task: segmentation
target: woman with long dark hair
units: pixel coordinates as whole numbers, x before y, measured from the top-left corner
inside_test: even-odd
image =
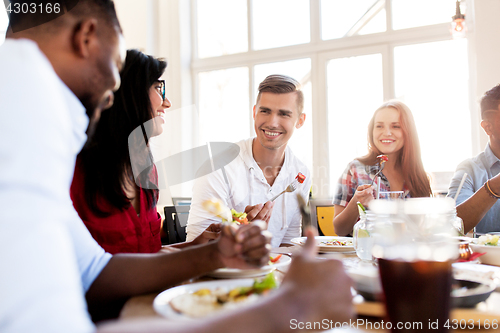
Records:
[[[423,167],[421,159],[420,145],[412,113],[404,103],[396,100],[392,100],[385,103],[376,110],[368,126],[368,143],[369,153],[365,156],[356,159],[350,162],[340,179],[334,199],[334,217],[333,222],[335,230],[338,235],[346,235],[352,232],[353,227],[359,217],[357,202],[361,202],[365,207],[369,207],[369,203],[374,197],[374,187],[370,185],[379,170],[378,155],[387,155],[388,159],[383,170],[379,175],[381,180],[380,191],[404,191],[407,197],[428,197],[432,194],[429,179]]]
[[[156,210],[156,205],[159,193],[156,186],[157,174],[154,166],[148,168],[138,177],[134,175],[131,159],[140,165],[147,165],[152,159],[148,144],[148,137],[161,134],[164,113],[171,105],[165,94],[164,81],[159,80],[166,68],[166,62],[144,54],[136,50],[128,50],[125,65],[121,75],[121,87],[116,91],[113,107],[103,112],[92,136],[78,157],[73,182],[71,188],[71,197],[76,210],[97,242],[109,253],[125,252],[150,253],[157,252],[161,247],[160,231],[161,219]],[[134,136],[130,133],[140,133],[145,135]],[[145,126],[149,127],[146,135]],[[132,142],[135,136],[137,142]]]

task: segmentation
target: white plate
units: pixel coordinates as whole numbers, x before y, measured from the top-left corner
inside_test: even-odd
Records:
[[[482,245],[477,244],[478,239],[474,239],[474,241],[470,243],[470,247],[473,252],[482,253],[486,253],[479,257],[479,261],[483,264],[489,265],[500,266],[500,246]]]
[[[254,282],[254,279],[237,279],[235,280],[219,280],[206,282],[202,282],[178,286],[166,290],[156,296],[153,303],[153,307],[157,313],[170,319],[183,320],[196,320],[196,319],[180,314],[171,307],[170,302],[173,298],[186,293],[192,293],[202,289],[207,289],[214,290],[220,287],[226,288],[230,290],[239,287],[243,287],[252,286]]]
[[[486,284],[493,283],[497,286],[497,291],[500,291],[500,267],[483,264],[479,264],[471,262],[462,262],[458,263],[453,263],[454,278],[458,279],[462,279],[474,281],[479,282]]]
[[[219,269],[209,273],[206,275],[215,278],[246,278],[263,276],[269,273],[275,269],[289,265],[291,262],[291,258],[288,256],[283,254],[281,258],[275,263],[270,265],[267,265],[257,269],[245,269],[223,268]],[[270,257],[275,257],[280,254],[272,253],[271,252]]]
[[[349,241],[353,241],[352,237],[328,236],[316,236],[315,238],[318,244],[319,252],[351,252],[355,251],[353,245],[340,246],[330,245],[322,245],[321,242],[332,241],[330,240]],[[299,237],[291,239],[291,243],[299,245],[304,245],[307,237]]]
[[[378,268],[371,264],[361,262],[357,267],[353,268],[346,268],[346,274],[351,277],[354,283],[354,289],[359,292],[363,292],[376,295],[382,293],[382,288]]]

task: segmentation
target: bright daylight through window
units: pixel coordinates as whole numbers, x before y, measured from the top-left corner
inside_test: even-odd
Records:
[[[396,98],[407,104],[413,112],[421,144],[424,167],[431,175],[444,180],[433,184],[435,190],[446,190],[447,182],[458,163],[472,154],[472,145],[469,104],[467,39],[452,40],[448,26],[455,9],[454,3],[447,0],[359,0],[355,1],[335,0],[308,1],[304,0],[197,0],[193,16],[197,26],[195,40],[197,55],[193,61],[197,102],[206,137],[212,139],[235,141],[254,135],[251,113],[259,83],[269,74],[287,74],[300,81],[305,87],[305,100],[306,125],[294,134],[291,146],[294,151],[309,167],[313,174],[313,195],[327,197],[332,195],[338,179],[349,161],[367,153],[367,124],[376,108],[385,100]],[[436,149],[436,141],[450,148],[448,158],[442,158],[441,152]],[[238,125],[230,130],[218,120],[223,117]],[[232,7],[231,15],[221,14],[219,7]],[[463,134],[451,139],[451,132]]]
[[[197,0],[192,11],[195,29],[193,44],[195,55],[192,64],[196,100],[200,124],[200,143],[215,141],[235,142],[254,135],[252,109],[256,96],[258,84],[269,74],[285,74],[293,77],[301,82],[304,87],[306,123],[292,138],[290,144],[295,154],[311,169],[313,177],[313,195],[327,197],[332,195],[338,179],[349,161],[367,152],[366,135],[368,121],[377,107],[385,100],[396,98],[406,103],[413,112],[419,134],[425,169],[442,182],[433,184],[434,190],[445,191],[449,177],[459,162],[472,155],[472,144],[469,103],[467,39],[452,40],[447,28],[455,7],[447,0],[359,0],[355,1],[335,0]],[[3,5],[0,12],[0,44],[3,43],[8,18]],[[446,146],[450,157],[445,159],[436,147],[436,141]],[[448,133],[462,133],[452,137]]]

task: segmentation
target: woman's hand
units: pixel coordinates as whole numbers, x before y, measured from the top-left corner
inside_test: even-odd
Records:
[[[270,242],[273,235],[266,230],[266,223],[262,221],[255,221],[255,222],[238,226],[231,223],[222,223],[220,237],[215,241],[218,247],[219,257],[224,267],[237,268],[251,268],[260,267],[267,264],[269,260],[269,252],[271,247]]]
[[[300,322],[318,322],[325,318],[333,319],[333,321],[341,323],[348,322],[355,317],[355,313],[352,302],[351,288],[353,281],[349,278],[345,272],[341,261],[329,259],[323,260],[316,259],[317,253],[317,247],[314,237],[318,234],[310,228],[306,232],[307,239],[305,244],[302,248],[302,252],[294,257],[286,275],[280,288],[286,288],[294,301],[288,302],[299,317],[291,317],[296,319]],[[303,310],[298,310],[300,306]]]
[[[374,199],[374,197],[373,190],[374,190],[373,186],[369,185],[370,184],[366,184],[364,185],[358,186],[352,200],[356,203],[356,202],[360,202],[364,207],[368,207],[369,206],[369,202]]]

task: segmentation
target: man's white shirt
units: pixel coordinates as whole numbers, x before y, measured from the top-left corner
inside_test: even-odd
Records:
[[[284,190],[295,178],[299,172],[306,176],[304,183],[299,185],[295,192],[283,194],[276,200],[269,223],[268,229],[273,235],[271,246],[278,247],[282,243],[289,243],[291,239],[301,235],[301,216],[296,194],[300,193],[307,202],[311,185],[311,179],[309,171],[305,165],[295,157],[291,149],[287,146],[285,150],[285,159],[282,167],[272,186],[268,184],[263,172],[253,157],[252,150],[253,137],[236,143],[240,148],[240,152],[236,159],[223,168],[195,180],[193,187],[193,194],[187,227],[187,241],[192,240],[202,232],[212,223],[219,223],[221,219],[207,212],[203,207],[203,202],[213,198],[219,198],[229,207],[241,212],[249,205],[263,204]]]
[[[84,294],[111,257],[95,242],[73,208],[69,193],[76,157],[86,140],[85,132],[89,121],[84,108],[77,98],[59,78],[48,60],[33,41],[25,40],[7,40],[0,48],[0,251],[0,265],[2,272],[0,276],[0,326],[3,332],[92,332],[95,328],[88,314]]]

